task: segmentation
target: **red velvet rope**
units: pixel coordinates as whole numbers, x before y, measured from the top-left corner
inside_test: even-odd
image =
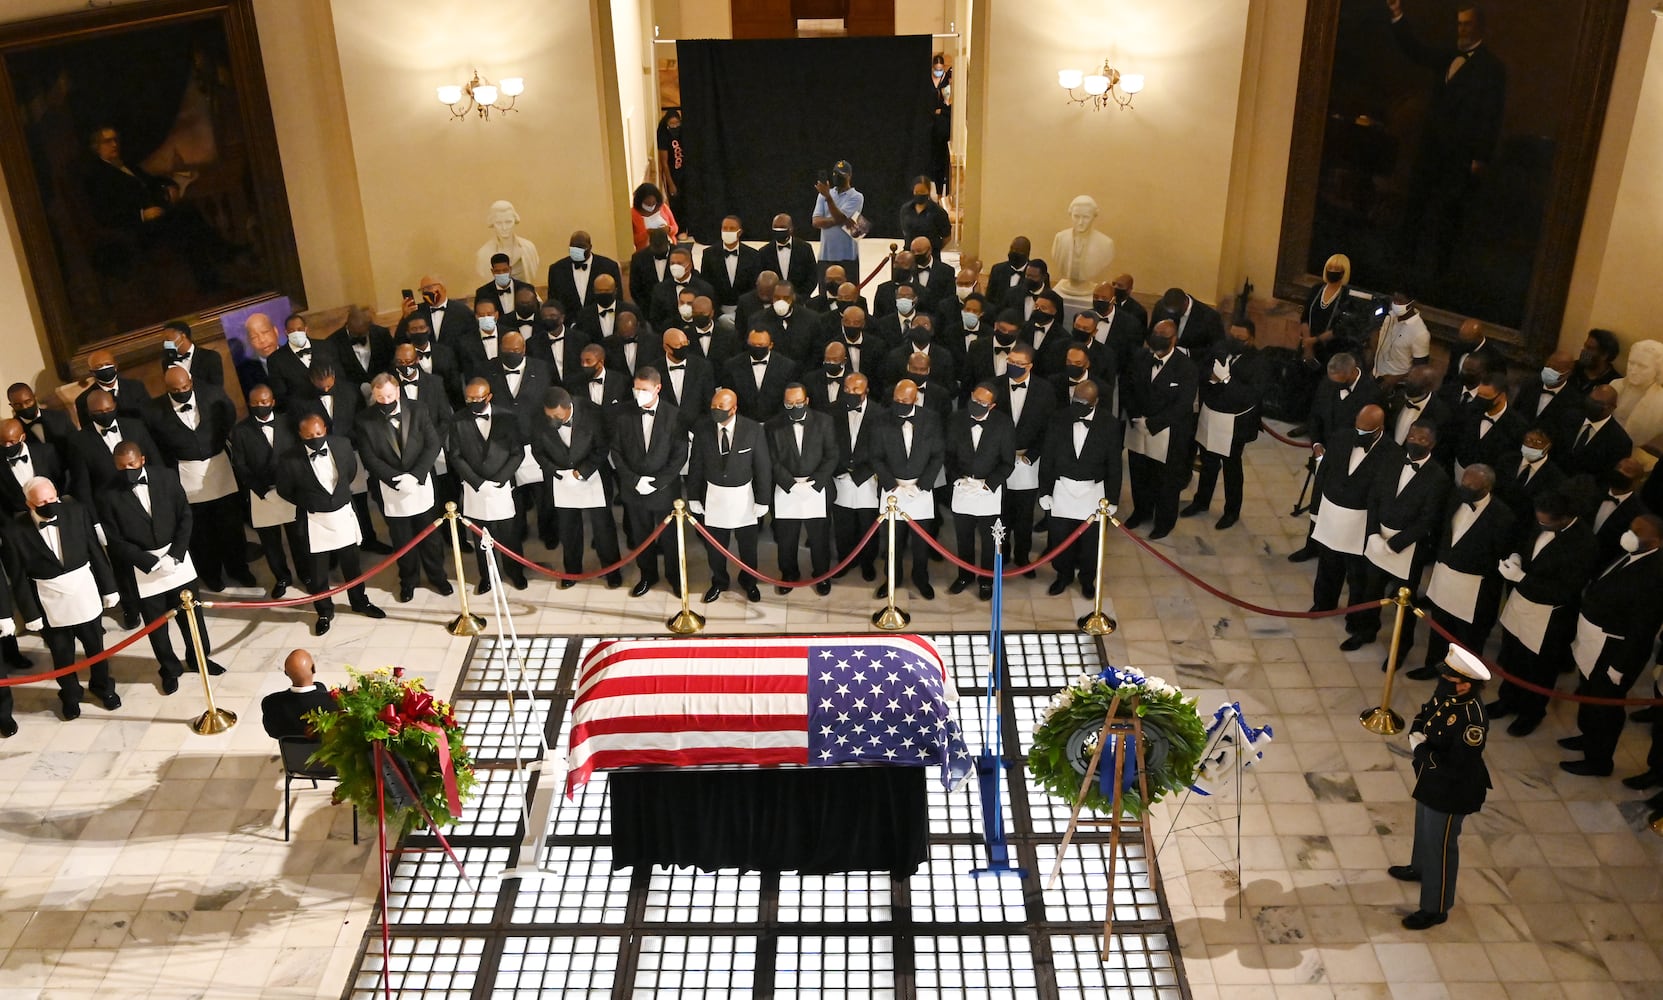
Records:
[[[567,574],[540,565],[505,547],[493,536],[492,547],[526,568],[555,579],[569,581],[580,581],[597,578],[620,570],[633,561],[655,543],[673,519],[673,514],[665,518],[658,526],[639,546],[622,556],[615,563],[587,573]],[[463,522],[468,529],[483,539],[485,531],[464,516]]]
[[[1261,419],[1260,424],[1261,429],[1274,439],[1284,444],[1305,449],[1309,449],[1314,442],[1300,440],[1283,435],[1272,428],[1265,420]]]
[[[353,579],[326,591],[304,595],[299,597],[265,601],[206,601],[200,602],[203,607],[217,609],[259,609],[286,608],[307,605],[327,597],[332,597],[366,582],[373,576],[392,565],[435,531],[444,519],[440,518],[426,527],[405,544],[380,562]]]
[[[1429,615],[1424,615],[1431,629],[1451,643],[1476,655],[1492,674],[1522,689],[1553,699],[1569,701],[1581,704],[1629,708],[1656,707],[1663,706],[1663,699],[1628,699],[1581,695],[1544,687],[1523,679],[1507,671],[1496,661],[1475,652],[1460,644],[1453,635]]]
[[[1386,599],[1366,602],[1342,608],[1315,612],[1296,612],[1265,607],[1241,600],[1215,587],[1191,573],[1128,529],[1118,520],[1115,524],[1129,538],[1148,553],[1177,572],[1187,580],[1210,594],[1238,607],[1268,616],[1296,619],[1318,619],[1338,616],[1394,604],[1393,600]]]
[[[1025,566],[1018,566],[1005,569],[1001,575],[1005,578],[1012,578],[1040,568],[1057,558],[1062,552],[1077,541],[1090,527],[1097,516],[1093,515],[1080,523],[1064,540],[1045,553],[1037,560]],[[993,571],[966,563],[950,552],[936,539],[908,516],[906,521],[918,536],[945,559],[964,571],[979,577],[990,578],[994,576]]]
[[[881,516],[871,524],[862,538],[845,558],[822,575],[800,581],[787,581],[775,579],[747,565],[735,555],[713,539],[703,524],[696,519],[690,519],[696,532],[724,558],[760,581],[777,587],[794,588],[810,587],[834,578],[848,568],[871,540],[884,520]]]
[[[25,675],[16,677],[0,678],[0,687],[11,687],[57,679],[110,658],[163,626],[179,612],[171,609],[147,624],[141,629],[117,643],[92,656],[46,673]]]
[[[890,265],[893,260],[893,254],[884,256],[886,257],[860,283],[858,287],[862,290],[882,272],[884,268]]]

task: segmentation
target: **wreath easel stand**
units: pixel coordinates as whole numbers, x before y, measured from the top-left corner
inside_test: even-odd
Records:
[[[1144,816],[1128,819],[1123,812],[1123,791],[1128,754],[1123,751],[1127,744],[1131,746],[1141,801],[1149,803],[1142,720],[1138,714],[1139,698],[1135,694],[1126,699],[1132,711],[1129,719],[1117,718],[1123,695],[1117,692],[1109,704],[1095,748],[1086,770],[1047,883],[1047,890],[1054,887],[1074,836],[1079,827],[1109,827],[1108,890],[1100,960],[1107,961],[1111,950],[1114,919],[1114,893],[1124,834],[1134,829],[1146,843],[1145,857],[1152,882],[1159,878],[1156,866],[1147,851],[1147,826]],[[1080,816],[1105,751],[1110,746],[1117,747],[1112,756],[1112,799],[1109,819]]]

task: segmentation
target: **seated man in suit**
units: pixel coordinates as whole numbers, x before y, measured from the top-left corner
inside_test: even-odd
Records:
[[[314,731],[304,717],[313,710],[332,711],[336,704],[327,687],[316,679],[314,659],[308,651],[296,648],[284,659],[283,670],[290,683],[290,688],[266,696],[262,701],[262,721],[267,735],[275,739],[312,737]]]

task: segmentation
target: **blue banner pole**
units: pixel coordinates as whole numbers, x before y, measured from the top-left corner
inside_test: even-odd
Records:
[[[990,656],[985,719],[991,720],[991,737],[984,735],[984,745],[976,763],[988,862],[987,867],[972,869],[972,876],[1015,874],[1018,878],[1026,877],[1026,871],[1011,864],[1003,823],[1000,784],[1004,767],[1002,721],[1002,687],[1004,654],[1002,641],[1003,545],[1006,530],[999,519],[991,527],[994,549],[989,647]]]

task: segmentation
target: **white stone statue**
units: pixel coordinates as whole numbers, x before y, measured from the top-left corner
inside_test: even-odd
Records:
[[[1073,226],[1057,233],[1053,241],[1049,265],[1055,289],[1061,294],[1089,297],[1097,284],[1106,279],[1115,254],[1114,240],[1093,227],[1100,211],[1097,202],[1090,195],[1079,195],[1068,206]]]
[[[1614,417],[1630,436],[1636,447],[1635,456],[1648,469],[1658,460],[1655,455],[1642,450],[1648,446],[1656,448],[1663,444],[1663,385],[1658,384],[1663,372],[1663,342],[1656,340],[1642,340],[1630,346],[1625,378],[1616,379],[1611,385],[1618,395]]]
[[[499,200],[492,203],[488,212],[487,225],[494,230],[495,236],[480,248],[476,255],[476,269],[483,279],[491,279],[490,257],[501,252],[509,256],[512,276],[516,279],[536,284],[542,276],[539,270],[539,257],[537,249],[531,241],[515,234],[515,228],[521,220],[512,203],[506,200]]]

